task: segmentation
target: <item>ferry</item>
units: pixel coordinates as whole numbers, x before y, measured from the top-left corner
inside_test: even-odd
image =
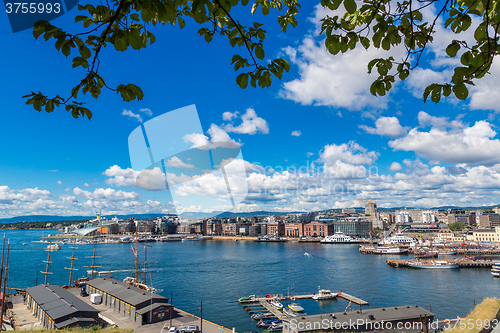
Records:
[[[500,277],[500,262],[495,262],[497,263],[494,263],[491,270],[491,274],[496,277]]]
[[[283,304],[278,301],[274,301],[270,303],[272,304],[271,305],[275,307],[279,310],[282,310],[283,308]]]
[[[325,289],[320,289],[322,288],[318,287],[318,293],[312,296],[312,299],[316,300],[320,300],[333,299],[337,298],[338,294],[337,293],[333,293],[329,290]]]
[[[402,233],[399,232],[392,236],[388,238],[385,238],[378,243],[381,245],[409,245],[412,243],[414,243],[414,239],[406,236]]]
[[[345,244],[358,243],[362,243],[362,241],[353,238],[347,235],[340,231],[336,231],[334,235],[330,236],[326,236],[323,240],[320,241],[320,243],[328,243]]]

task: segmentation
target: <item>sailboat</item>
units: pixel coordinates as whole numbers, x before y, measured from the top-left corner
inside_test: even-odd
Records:
[[[153,287],[146,284],[147,277],[147,273],[153,272],[147,270],[147,248],[149,247],[146,241],[144,245],[145,250],[144,263],[144,267],[142,272],[144,273],[144,280],[142,281],[139,279],[138,274],[139,273],[138,266],[139,261],[138,260],[138,242],[137,231],[135,239],[136,243],[135,249],[131,244],[131,250],[134,254],[135,260],[134,259],[135,267],[135,277],[126,277],[123,282],[139,288],[153,293],[158,293],[162,291],[162,289],[153,288]]]
[[[459,264],[455,262],[452,262],[448,261],[446,251],[446,246],[444,243],[444,246],[445,260],[426,260],[428,261],[416,260],[408,261],[408,266],[411,267],[415,268],[436,269],[454,269],[459,268]]]

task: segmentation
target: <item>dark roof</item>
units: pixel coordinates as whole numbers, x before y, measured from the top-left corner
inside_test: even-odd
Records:
[[[40,285],[29,288],[26,289],[26,293],[30,295],[46,314],[56,322],[60,318],[70,315],[74,315],[79,312],[100,312],[58,285],[48,285]]]
[[[136,306],[142,303],[147,302],[159,303],[168,304],[168,299],[160,295],[155,294],[136,287],[130,285],[126,283],[110,278],[96,278],[89,281],[86,284],[100,290],[113,296],[121,300],[134,306]]]
[[[95,320],[92,318],[83,318],[73,317],[71,318],[70,318],[61,322],[55,323],[54,326],[58,329],[59,329],[78,323],[84,323],[90,326],[91,325],[95,324]]]
[[[406,305],[402,306],[370,309],[364,309],[362,310],[322,314],[316,315],[310,315],[302,317],[292,317],[285,320],[286,321],[294,320],[295,326],[299,328],[298,331],[316,331],[321,329],[315,329],[315,324],[318,324],[320,328],[326,318],[334,327],[335,323],[356,322],[359,320],[364,323],[387,322],[394,322],[413,319],[418,321],[426,316],[430,320],[434,315],[433,313],[423,308],[416,305]],[[296,324],[300,322],[301,324]]]
[[[170,304],[153,304],[152,307],[148,304],[148,305],[136,311],[136,313],[141,314],[141,315],[147,313],[151,311],[153,311],[160,307],[164,306],[166,307],[170,307]]]

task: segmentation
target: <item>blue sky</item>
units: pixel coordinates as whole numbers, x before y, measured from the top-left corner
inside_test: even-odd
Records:
[[[318,33],[318,19],[326,11],[312,3],[306,3],[298,17],[299,27],[283,34],[274,19],[256,14],[255,19],[267,23],[266,58],[283,56],[291,62],[292,70],[268,89],[240,89],[235,82],[236,74],[230,65],[232,54],[245,51],[231,48],[223,38],[216,38],[209,44],[196,34],[197,26],[190,22],[184,30],[170,27],[153,28],[157,43],[141,51],[117,52],[109,47],[102,52],[101,73],[110,85],[133,82],[143,89],[145,96],[141,102],[124,103],[114,92],[104,91],[99,99],[84,98],[94,115],[93,120],[75,119],[62,109],[49,114],[35,111],[20,97],[32,91],[65,95],[83,76],[83,71],[71,69],[71,61],[55,50],[52,43],[34,39],[30,31],[9,33],[3,16],[0,37],[3,47],[0,58],[2,64],[1,99],[2,117],[0,175],[0,217],[35,214],[78,215],[94,214],[101,208],[106,215],[130,213],[204,211],[231,209],[238,211],[266,210],[299,211],[360,206],[353,199],[373,199],[382,207],[400,206],[487,205],[500,203],[500,162],[497,113],[500,109],[500,95],[497,86],[500,69],[496,61],[489,76],[473,87],[469,100],[462,102],[449,98],[438,104],[423,103],[421,95],[426,83],[444,82],[449,78],[454,60],[444,57],[444,49],[453,36],[438,27],[442,34],[428,50],[422,66],[384,98],[370,96],[369,85],[376,78],[367,74],[366,64],[370,59],[385,55],[382,51],[356,49],[348,54],[334,57],[326,53]],[[137,185],[136,176],[142,170],[132,170],[127,139],[130,133],[143,123],[167,112],[195,104],[207,142],[226,141],[239,147],[246,172],[245,183],[236,186],[247,195],[238,199],[235,208],[230,204],[222,178],[212,177],[180,183],[173,194],[165,191],[152,191]],[[79,12],[75,9],[53,22],[76,33],[80,29],[71,22]],[[401,57],[403,51],[395,49],[390,54]],[[189,169],[187,159],[180,168]]]

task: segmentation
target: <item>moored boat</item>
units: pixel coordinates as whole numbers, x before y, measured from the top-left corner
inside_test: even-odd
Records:
[[[409,250],[398,247],[392,246],[361,246],[360,248],[360,252],[364,252],[369,253],[384,255],[396,255],[407,254]]]
[[[381,245],[409,245],[412,243],[414,243],[414,239],[406,236],[403,233],[399,232],[392,236],[391,237],[382,239],[379,243]]]
[[[335,232],[335,234],[331,236],[327,236],[322,240],[319,242],[322,243],[345,244],[349,244],[362,243],[362,241],[357,239],[355,239],[347,235],[346,236],[343,232],[337,231],[339,232]]]
[[[256,301],[256,299],[255,295],[252,295],[248,296],[244,296],[239,298],[238,301],[240,303],[245,303],[252,302]]]
[[[277,301],[273,301],[272,300],[271,305],[275,307],[279,310],[282,310],[283,308],[283,304],[281,302]]]
[[[316,300],[321,300],[332,299],[337,298],[338,294],[337,293],[333,293],[329,290],[325,289],[320,289],[322,288],[318,287],[318,293],[312,296],[313,299]]]
[[[435,260],[423,261],[417,260],[415,261],[409,261],[408,264],[409,267],[417,268],[430,269],[455,269],[460,267],[457,263],[444,260]]]
[[[304,308],[297,303],[295,302],[290,304],[289,303],[288,308],[295,312],[303,312],[304,310]]]
[[[272,318],[273,316],[274,315],[270,312],[258,312],[260,313],[256,313],[252,315],[251,314],[251,319],[254,320],[261,320],[267,318]]]
[[[500,277],[500,262],[496,262],[498,263],[494,263],[491,270],[491,274],[496,277]]]

